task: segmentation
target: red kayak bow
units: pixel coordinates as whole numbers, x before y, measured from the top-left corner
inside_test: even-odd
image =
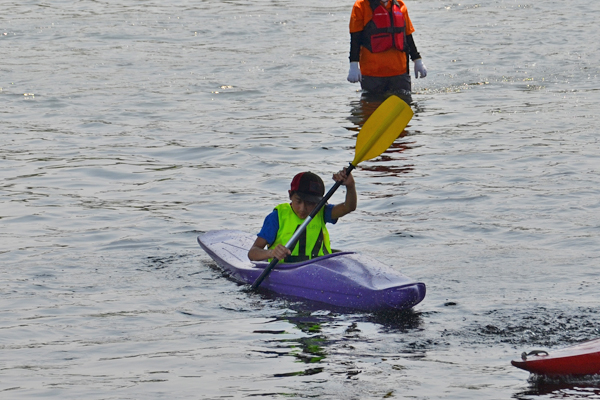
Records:
[[[554,376],[577,375],[591,375],[600,374],[600,339],[596,339],[565,348],[554,351],[550,353],[542,350],[535,350],[529,353],[523,353],[520,361],[511,361],[512,365],[524,370],[541,375]]]

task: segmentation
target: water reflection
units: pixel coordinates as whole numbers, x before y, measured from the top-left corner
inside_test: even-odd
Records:
[[[577,378],[572,377],[560,378],[552,378],[532,374],[528,380],[530,386],[527,390],[515,393],[512,397],[516,399],[531,399],[540,396],[565,399],[600,399],[600,376],[597,375]]]
[[[350,102],[351,110],[348,119],[350,121],[357,127],[348,129],[358,132],[362,127],[366,121],[381,104],[386,100],[387,96],[381,95],[370,95],[362,94],[359,99]]]
[[[409,124],[406,129],[399,133],[398,138],[382,155],[372,160],[367,164],[361,164],[360,168],[364,170],[381,173],[394,176],[410,172],[414,170],[414,164],[404,164],[400,165],[398,158],[404,151],[411,149],[414,142],[399,142],[397,140],[405,137],[410,133],[406,130],[411,126]],[[345,128],[354,133],[352,137],[356,137],[366,121],[388,96],[386,95],[371,95],[363,94],[360,99],[350,102],[351,110],[348,118],[353,124],[353,126]]]
[[[301,315],[299,316],[278,318],[291,323],[300,331],[306,335],[296,339],[285,339],[282,341],[290,347],[292,356],[299,362],[310,365],[320,363],[326,356],[326,352],[325,347],[327,338],[322,332],[322,323],[325,323],[321,319],[310,315]],[[323,371],[325,367],[319,366],[311,366],[311,367],[292,372],[274,374],[275,377],[300,376],[314,375]]]
[[[272,322],[278,322],[283,321],[288,322],[302,334],[290,339],[288,330],[257,330],[253,333],[262,333],[272,335],[286,335],[279,339],[274,339],[268,340],[269,347],[275,347],[276,350],[269,352],[278,356],[293,356],[297,362],[308,365],[293,371],[277,372],[272,375],[279,378],[283,377],[304,376],[315,375],[323,372],[324,368],[320,363],[327,355],[327,337],[322,331],[322,326],[330,323],[331,321],[321,316],[316,316],[309,312],[304,312],[296,315],[288,316],[274,316]]]
[[[384,175],[390,175],[394,176],[414,171],[414,164],[408,164],[398,165],[399,161],[397,156],[405,151],[411,149],[414,142],[394,142],[381,156],[373,160],[368,164],[361,165],[361,169],[363,170],[382,173]],[[407,134],[405,129],[399,137],[400,139]]]
[[[301,366],[291,371],[277,371],[272,374],[275,378],[316,375],[322,373],[338,375],[345,374],[349,380],[359,373],[353,363],[339,363],[340,354],[349,355],[360,351],[363,358],[365,334],[369,337],[370,342],[381,340],[387,342],[390,338],[389,334],[407,334],[422,329],[422,315],[412,310],[390,310],[374,313],[362,313],[309,301],[286,298],[281,305],[287,309],[284,314],[272,315],[271,322],[278,326],[278,329],[261,329],[253,332],[270,335],[266,341],[268,350],[261,351],[277,357],[293,357]],[[387,351],[381,355],[375,350],[368,350],[368,357],[382,357],[386,358],[392,354],[397,358],[425,357],[425,351],[421,348],[416,348],[410,343],[401,344],[401,349],[392,350],[386,345]],[[260,296],[270,301],[273,295],[263,291]],[[291,329],[281,329],[280,322],[288,322]],[[375,332],[379,332],[382,336],[378,340]],[[276,296],[281,300],[282,296]]]

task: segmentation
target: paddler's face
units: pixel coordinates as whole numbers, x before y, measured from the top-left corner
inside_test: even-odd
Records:
[[[303,200],[299,197],[297,193],[290,196],[291,204],[293,210],[297,216],[301,219],[306,219],[316,206],[318,203],[308,202]]]

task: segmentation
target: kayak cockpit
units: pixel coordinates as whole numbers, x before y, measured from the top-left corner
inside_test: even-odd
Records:
[[[297,268],[304,266],[308,264],[313,264],[317,262],[345,255],[355,254],[355,252],[336,252],[322,256],[307,260],[295,263],[278,263],[275,268],[281,270],[287,270]],[[267,262],[252,262],[253,266],[258,269],[263,269],[265,268],[270,264]]]

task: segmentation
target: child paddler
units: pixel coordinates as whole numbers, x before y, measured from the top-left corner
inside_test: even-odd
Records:
[[[354,180],[351,174],[347,175],[344,169],[333,175],[333,179],[346,187],[346,196],[344,202],[336,205],[326,204],[317,214],[308,225],[305,232],[300,238],[293,251],[288,250],[285,246],[297,229],[309,215],[324,196],[325,188],[322,179],[317,175],[311,172],[303,172],[296,175],[292,180],[290,190],[288,191],[291,202],[278,205],[265,219],[261,230],[248,254],[248,258],[253,261],[258,261],[276,258],[282,262],[298,262],[331,253],[330,243],[326,223],[335,224],[339,218],[355,210],[357,205],[357,197]]]

